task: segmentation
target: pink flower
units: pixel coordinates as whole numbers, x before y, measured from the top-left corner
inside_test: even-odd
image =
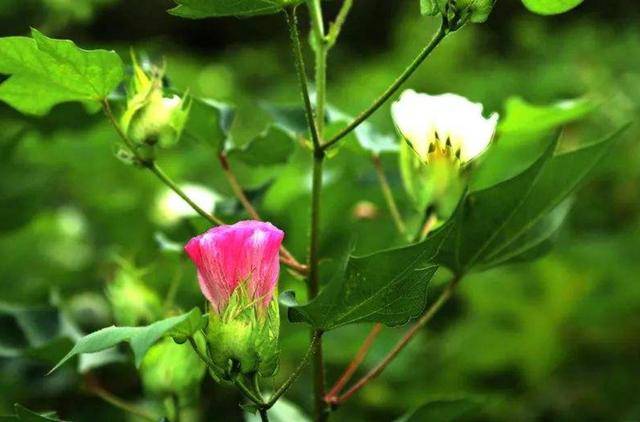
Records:
[[[269,223],[256,221],[242,221],[235,224],[215,227],[205,233],[191,239],[185,247],[185,251],[196,266],[200,288],[203,294],[209,301],[216,312],[220,314],[224,311],[232,294],[243,282],[250,300],[266,308],[271,300],[278,280],[279,272],[279,250],[285,233]]]

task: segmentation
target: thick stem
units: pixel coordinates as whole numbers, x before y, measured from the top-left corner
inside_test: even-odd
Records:
[[[378,155],[373,155],[372,160],[376,171],[383,195],[387,204],[390,213],[398,231],[402,235],[404,235],[406,231],[406,227],[398,208],[387,178],[384,172],[380,158]]]
[[[319,247],[320,203],[323,168],[323,156],[321,150],[318,155],[314,156],[312,191],[311,228],[310,253],[309,252],[310,272],[309,295],[310,299],[316,297],[319,292]],[[325,389],[323,355],[322,346],[321,331],[315,330],[312,339],[317,337],[313,352],[313,368],[314,390],[315,416],[315,421],[323,421],[327,419],[326,405],[324,399],[324,387]]]
[[[269,422],[269,420],[267,410],[266,408],[259,408],[259,414],[262,422]]]
[[[342,404],[372,380],[376,378],[385,369],[416,335],[422,327],[424,327],[451,297],[461,278],[455,275],[454,277],[433,304],[429,308],[425,314],[409,329],[401,339],[385,357],[385,358],[355,384],[345,393],[336,400],[334,404]]]
[[[325,396],[325,401],[330,404],[336,403],[339,394],[354,374],[363,361],[374,342],[383,328],[382,324],[376,323],[371,330],[355,356],[346,369],[332,388]]]
[[[413,61],[391,85],[375,100],[373,104],[360,114],[346,127],[323,145],[323,150],[329,148],[342,139],[367,119],[385,103],[419,67],[422,63],[431,53],[445,37],[447,33],[445,24],[443,23],[438,31],[431,40]]]

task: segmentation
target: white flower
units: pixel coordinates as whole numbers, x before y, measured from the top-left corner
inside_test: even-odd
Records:
[[[198,215],[196,211],[183,199],[172,190],[167,189],[161,193],[157,200],[154,213],[156,219],[159,223],[168,225],[173,224],[184,218],[194,217]],[[220,201],[220,196],[213,191],[200,185],[192,184],[185,184],[180,187],[188,197],[196,203],[199,207],[207,212],[214,213],[216,202]]]
[[[400,133],[419,156],[423,162],[427,163],[436,156],[447,156],[460,161],[463,165],[481,154],[489,145],[495,133],[498,117],[498,113],[494,113],[487,119],[482,114],[483,108],[482,104],[472,102],[461,96],[453,94],[446,94],[433,96],[411,90],[407,90],[402,93],[399,100],[393,103],[391,110],[394,122]]]

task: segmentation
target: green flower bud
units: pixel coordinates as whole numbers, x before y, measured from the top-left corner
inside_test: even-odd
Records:
[[[224,313],[220,314],[212,311],[207,329],[207,339],[212,360],[223,372],[215,374],[220,378],[229,380],[233,373],[252,374],[257,372],[266,377],[271,376],[276,372],[278,365],[279,314],[277,300],[272,300],[267,308],[261,312],[259,307],[252,305],[240,291],[232,295],[229,304]]]
[[[454,31],[458,29],[467,22],[478,23],[486,22],[495,4],[496,0],[420,0],[421,14],[431,16],[442,15],[449,27],[449,30]]]
[[[140,371],[144,388],[148,393],[161,397],[176,394],[180,397],[191,395],[196,391],[206,372],[206,365],[198,356],[188,343],[177,344],[170,338],[164,338],[148,350],[142,362]],[[205,350],[206,342],[203,335],[196,333],[194,339],[201,350]]]
[[[162,316],[162,302],[156,293],[143,284],[141,280],[144,271],[135,268],[130,264],[122,262],[112,282],[110,282],[107,288],[107,295],[113,310],[114,318],[117,324],[125,326],[131,326],[144,325],[155,321]]]
[[[138,63],[136,59],[132,54],[134,75],[131,81],[127,95],[126,109],[120,120],[122,129],[135,144],[153,146],[157,144],[163,147],[168,147],[173,145],[178,141],[187,119],[190,105],[186,95],[183,99],[177,95],[165,96],[162,82],[163,72],[159,69],[153,69],[149,76]]]

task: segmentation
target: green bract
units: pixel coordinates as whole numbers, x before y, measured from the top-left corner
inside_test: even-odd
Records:
[[[75,101],[93,103],[102,101],[114,90],[123,78],[123,68],[121,59],[115,52],[103,50],[84,50],[77,47],[72,41],[51,39],[32,28],[32,38],[24,37],[10,37],[0,38],[0,74],[7,74],[11,77],[0,85],[0,99],[25,114],[46,115],[52,107],[60,103]]]
[[[151,146],[158,144],[162,147],[169,147],[177,142],[185,125],[189,113],[190,101],[186,101],[186,95],[183,99],[177,95],[164,96],[162,79],[163,75],[162,70],[154,68],[149,76],[133,56],[133,67],[134,73],[129,86],[126,107],[120,122],[123,130],[134,143],[139,145],[146,144]]]
[[[490,14],[497,0],[420,0],[420,8],[423,15],[435,16],[439,14],[443,15],[446,19],[461,19],[465,22],[480,23],[485,22]]]
[[[185,18],[198,19],[210,17],[233,16],[250,16],[270,14],[276,13],[286,7],[301,3],[304,0],[173,0],[179,5],[168,12],[174,15]]]
[[[277,371],[279,351],[278,347],[279,327],[279,314],[277,300],[272,300],[267,309],[250,303],[243,293],[243,289],[237,289],[230,298],[229,303],[222,315],[210,312],[209,322],[206,330],[211,359],[218,368],[216,375],[223,379],[231,379],[234,373],[250,374],[258,372],[263,376],[271,376]]]

